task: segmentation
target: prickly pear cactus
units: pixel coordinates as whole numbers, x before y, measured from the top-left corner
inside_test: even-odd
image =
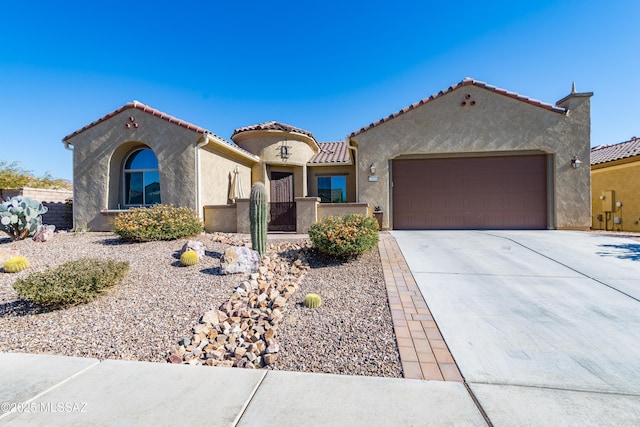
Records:
[[[28,259],[22,256],[14,256],[5,261],[3,267],[4,271],[8,273],[16,273],[26,269],[30,266]]]
[[[262,257],[266,251],[267,229],[267,202],[266,189],[263,183],[258,182],[252,186],[250,197],[250,229],[252,244],[252,248],[257,251]]]
[[[21,240],[34,235],[37,230],[42,224],[42,215],[49,210],[39,201],[27,197],[17,196],[0,204],[0,229],[9,235],[12,240]]]

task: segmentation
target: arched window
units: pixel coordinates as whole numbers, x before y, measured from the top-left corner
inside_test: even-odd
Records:
[[[124,168],[124,206],[147,206],[161,203],[160,194],[160,183],[157,158],[151,149],[141,149],[134,152],[127,158]]]

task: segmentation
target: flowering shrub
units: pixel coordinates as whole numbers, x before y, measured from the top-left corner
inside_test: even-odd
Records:
[[[341,216],[336,216],[328,217],[319,222],[313,223],[309,230],[309,236],[314,246],[322,252],[333,256],[345,258],[357,256],[362,253],[371,249],[376,246],[379,240],[378,233],[378,224],[375,218],[356,214],[349,214]]]
[[[145,241],[168,240],[173,240],[184,237],[198,234],[203,231],[203,225],[193,210],[186,208],[176,207],[169,205],[155,205],[151,207],[134,208],[116,217],[114,224],[114,230],[123,240],[141,242]]]

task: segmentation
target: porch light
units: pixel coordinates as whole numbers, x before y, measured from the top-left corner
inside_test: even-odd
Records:
[[[376,173],[376,168],[374,164],[372,163],[369,168],[370,173],[373,175]]]
[[[576,157],[578,156],[574,156],[571,160],[571,166],[575,169],[579,168],[582,166],[582,162]]]
[[[291,153],[291,147],[283,143],[283,144],[280,148],[280,154],[281,158],[286,159],[290,157]]]

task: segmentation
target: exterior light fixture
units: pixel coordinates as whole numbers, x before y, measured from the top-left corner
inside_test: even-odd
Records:
[[[282,146],[280,148],[280,154],[281,158],[286,159],[290,157],[291,153],[291,147],[285,144],[287,143],[285,141]]]
[[[369,168],[369,170],[372,175],[376,173],[376,168],[374,164],[372,163]]]
[[[582,162],[575,156],[571,159],[571,166],[575,169],[579,168],[582,166]]]

